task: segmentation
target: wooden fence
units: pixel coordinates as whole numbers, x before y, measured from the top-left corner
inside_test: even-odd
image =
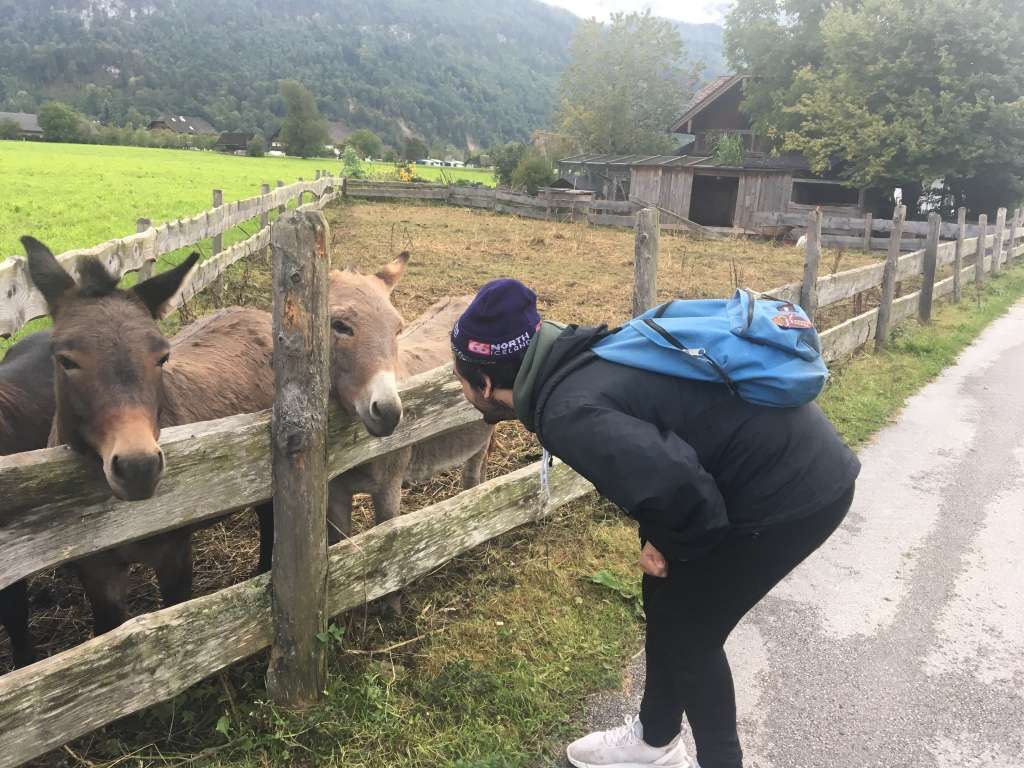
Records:
[[[889,250],[895,220],[875,219],[869,214],[862,217],[849,217],[830,215],[822,215],[822,245],[829,247],[869,250]],[[807,213],[779,212],[759,212],[754,214],[752,224],[753,228],[778,236],[785,232],[795,238],[807,232]],[[924,249],[929,231],[928,221],[903,221],[900,247],[902,251],[912,251]],[[959,223],[948,222],[941,224],[940,239],[953,240],[959,236]],[[980,223],[966,224],[966,236],[976,237],[980,230]],[[1020,209],[1015,212],[1010,226],[1022,224]]]
[[[902,320],[916,316],[926,322],[930,319],[932,303],[937,298],[949,296],[959,302],[963,283],[972,279],[980,286],[988,274],[998,274],[1003,265],[1024,255],[1019,209],[1015,214],[1009,229],[1005,228],[1006,208],[999,209],[995,231],[990,234],[983,215],[973,237],[967,237],[966,211],[960,208],[957,225],[943,225],[938,214],[931,214],[925,226],[926,246],[901,256],[902,233],[914,222],[904,222],[905,207],[899,205],[889,236],[887,261],[820,276],[823,216],[817,209],[804,217],[802,223],[807,235],[803,281],[764,291],[763,295],[800,303],[813,318],[824,309],[848,300],[853,300],[856,315],[820,333],[823,355],[829,363],[850,354],[872,339],[880,349],[885,344],[892,326]],[[657,211],[650,210],[637,223],[637,282],[634,295],[634,312],[650,307],[654,297],[656,268],[640,266],[641,240],[649,242],[651,228],[657,228]],[[863,312],[864,294],[877,289],[881,294],[879,305]],[[900,296],[897,288],[904,281],[920,279],[920,289]],[[954,232],[957,239],[940,243],[940,234]],[[952,275],[936,281],[938,273],[951,266]]]
[[[65,446],[0,458],[0,498],[4,499],[0,530],[0,588],[46,569],[111,547],[217,517],[273,497],[275,506],[275,555],[271,573],[176,606],[134,618],[113,631],[0,678],[0,768],[17,765],[114,720],[174,696],[204,678],[271,645],[267,687],[278,702],[296,707],[314,702],[323,689],[324,647],[315,639],[329,617],[399,589],[474,546],[548,513],[591,490],[591,485],[560,464],[551,470],[547,492],[541,490],[538,464],[491,481],[458,496],[388,522],[328,549],[324,527],[324,488],[328,479],[387,453],[479,419],[446,366],[407,382],[401,391],[405,415],[395,434],[383,439],[370,437],[362,426],[327,405],[326,223],[309,205],[273,223],[275,372],[278,392],[272,411],[165,429],[161,437],[167,470],[153,498],[129,503],[112,498],[101,473]]]
[[[224,204],[221,190],[213,190],[214,207],[189,218],[170,221],[154,227],[146,219],[140,219],[137,233],[88,248],[65,252],[57,257],[68,271],[77,276],[77,259],[89,255],[99,257],[111,272],[120,277],[137,270],[143,278],[151,274],[157,260],[163,255],[212,239],[212,254],[200,264],[186,289],[176,300],[176,307],[213,282],[229,265],[269,247],[269,215],[274,211],[283,212],[293,199],[302,207],[304,196],[309,194],[320,207],[341,195],[343,180],[318,170],[314,181],[300,181],[287,185],[279,180],[275,189],[264,183],[258,196]],[[13,255],[0,263],[0,337],[7,337],[31,320],[46,314],[45,299],[32,285],[25,258]],[[221,246],[223,234],[258,216],[261,228],[250,237],[225,249]]]

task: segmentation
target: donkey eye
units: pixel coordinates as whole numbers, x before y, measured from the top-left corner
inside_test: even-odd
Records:
[[[64,355],[58,355],[57,360],[63,369],[67,371],[76,370],[81,367],[73,360],[71,358]]]
[[[340,335],[344,335],[353,336],[354,334],[352,327],[340,320],[333,320],[331,326],[333,331]]]
[[[171,354],[167,353],[158,360],[157,365],[160,367],[164,366],[169,360],[170,355]]]

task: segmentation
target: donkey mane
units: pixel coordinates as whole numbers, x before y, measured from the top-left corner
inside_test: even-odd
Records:
[[[80,258],[77,265],[79,274],[78,295],[87,298],[101,298],[115,293],[117,289],[118,279],[109,273],[105,267],[96,256],[88,256]]]

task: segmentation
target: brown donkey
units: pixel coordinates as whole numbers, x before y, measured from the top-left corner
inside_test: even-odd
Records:
[[[41,331],[27,337],[11,347],[0,365],[0,455],[14,454],[46,447],[54,410],[53,369],[50,352],[50,331]],[[21,581],[0,590],[0,621],[6,629],[11,642],[14,667],[27,665],[35,660],[35,651],[28,628],[29,608],[26,581]],[[0,518],[3,511],[0,505]]]
[[[378,374],[378,382],[393,386],[395,382],[451,362],[448,335],[452,326],[472,297],[444,297],[403,331],[401,318],[390,302],[391,292],[404,273],[410,255],[404,253],[375,275],[369,276],[350,271],[331,271],[329,304],[332,327],[332,349],[331,360],[332,394],[341,407],[366,419],[351,398],[356,394],[349,371],[365,367],[359,360],[368,354],[379,360],[391,360],[392,370]],[[399,515],[402,484],[425,481],[440,471],[463,465],[463,488],[473,487],[483,480],[488,450],[494,428],[481,420],[392,453],[348,471],[331,481],[328,511],[328,537],[332,543],[350,535],[353,494],[371,493],[377,524]],[[387,602],[389,609],[398,610],[397,595]]]
[[[31,278],[46,299],[53,321],[51,345],[54,362],[56,410],[49,444],[65,443],[99,461],[112,494],[127,501],[152,497],[164,471],[164,458],[158,442],[160,428],[267,409],[273,401],[272,340],[269,314],[242,308],[226,309],[199,320],[168,343],[155,324],[199,258],[193,253],[183,264],[126,290],[117,289],[117,282],[95,258],[78,261],[78,285],[43,244],[30,237],[21,238],[27,252]],[[132,562],[143,562],[154,568],[164,602],[170,605],[190,598],[192,580],[191,534],[195,527],[186,527],[79,560],[76,567],[91,602],[97,634],[111,629],[127,619],[126,593],[128,568]],[[256,508],[261,524],[260,569],[269,567],[272,527],[271,506],[267,503]]]

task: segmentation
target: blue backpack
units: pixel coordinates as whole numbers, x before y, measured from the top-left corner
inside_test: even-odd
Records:
[[[735,395],[754,404],[778,407],[795,407],[813,401],[824,386],[828,373],[822,357],[818,334],[803,309],[792,303],[766,297],[758,298],[750,291],[738,290],[730,300],[675,300],[644,313],[594,345],[591,350],[600,357],[611,362],[681,378],[724,383]]]

